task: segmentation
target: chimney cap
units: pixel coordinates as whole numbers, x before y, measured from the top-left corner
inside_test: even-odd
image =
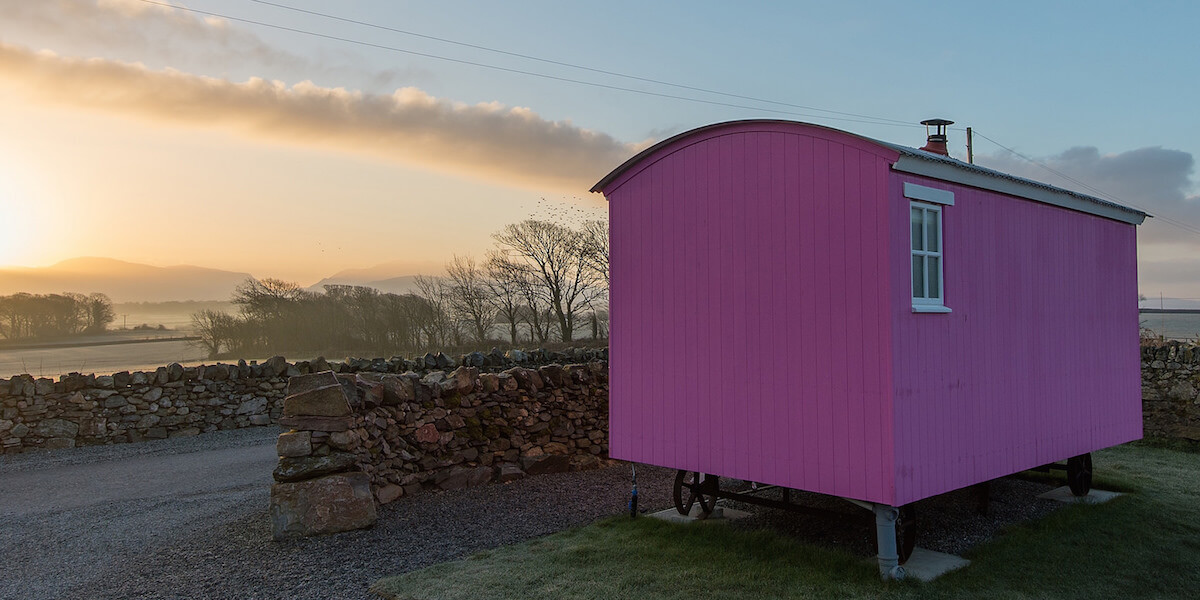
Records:
[[[921,124],[926,126],[927,138],[927,144],[919,149],[929,152],[945,156],[949,156],[947,144],[946,126],[953,124],[953,121],[938,118],[922,120]],[[931,127],[935,128],[931,133],[929,129]]]

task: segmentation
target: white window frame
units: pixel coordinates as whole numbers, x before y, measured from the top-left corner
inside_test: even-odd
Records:
[[[910,237],[909,243],[910,255],[910,292],[912,285],[912,257],[921,257],[925,275],[922,279],[924,286],[924,296],[920,297],[912,293],[912,311],[918,313],[948,313],[952,310],[945,305],[945,280],[944,276],[945,254],[945,244],[942,214],[944,206],[952,206],[954,202],[954,192],[927,187],[907,182],[904,185],[904,196],[910,199],[909,211],[910,221],[909,227]],[[938,250],[934,251],[925,248],[928,237],[922,225],[922,232],[926,239],[921,242],[922,250],[913,250],[912,229],[912,210],[920,210],[923,224],[927,213],[936,215],[934,222],[937,229]],[[936,276],[937,280],[938,297],[929,297],[930,272],[927,265],[929,257],[936,257],[938,265]]]

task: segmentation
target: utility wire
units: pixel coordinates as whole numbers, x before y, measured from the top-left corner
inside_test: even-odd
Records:
[[[885,122],[873,120],[829,116],[752,106],[651,91],[564,77],[422,52],[333,35],[213,12],[169,4],[152,0],[138,0],[143,3],[181,11],[226,19],[233,21],[368,47],[499,71],[598,88],[703,104],[803,117],[899,127],[912,127],[915,125],[899,122]]]
[[[843,116],[839,117],[760,107],[672,94],[570,78],[411,50],[245,18],[170,4],[153,0],[138,0],[144,3],[170,9],[226,19],[233,21],[368,47],[444,61],[573,84],[709,105],[821,119],[901,127],[921,127],[911,123],[889,118],[837,111],[737,94],[627,74],[462,42],[290,6],[265,0],[249,0],[256,3],[320,17],[499,54],[654,84],[762,103],[828,113]],[[979,136],[1012,154],[1098,195],[1145,212],[1144,208],[1078,180],[1014,150],[975,130]],[[1184,222],[1161,215],[1156,216],[1160,220],[1195,235],[1200,235],[1200,229]]]
[[[248,0],[256,3],[273,7],[386,31],[523,59],[658,85],[775,105],[885,122],[889,122],[908,127],[921,127],[913,122],[840,111],[738,94],[634,75],[494,48],[420,33],[301,8],[265,0]]]

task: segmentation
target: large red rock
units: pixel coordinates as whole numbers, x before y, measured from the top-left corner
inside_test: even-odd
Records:
[[[434,424],[430,423],[419,427],[416,431],[416,437],[419,442],[429,444],[435,443],[440,441],[440,434]]]
[[[370,527],[376,522],[376,509],[370,486],[369,478],[364,472],[336,474],[294,483],[278,483],[271,486],[270,513],[273,529],[273,537],[278,540],[290,537],[309,536],[341,532]]]

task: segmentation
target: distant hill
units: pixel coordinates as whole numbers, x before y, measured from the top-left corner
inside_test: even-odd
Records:
[[[326,284],[353,285],[370,287],[386,292],[400,294],[416,292],[415,280],[417,276],[410,274],[416,271],[430,271],[429,265],[421,265],[406,261],[392,261],[365,268],[345,269],[321,280],[306,288],[310,291],[323,292]]]
[[[98,292],[107,294],[114,302],[153,302],[199,300],[228,300],[236,286],[250,276],[249,274],[186,265],[159,267],[99,257],[84,257],[65,260],[47,267],[26,268],[22,267],[0,268],[0,295],[24,292],[43,294],[68,292],[89,293]]]
[[[418,275],[406,275],[379,280],[356,280],[334,277],[326,278],[306,289],[315,292],[324,292],[324,285],[352,285],[370,287],[385,292],[398,294],[417,293],[417,287],[415,281]]]

